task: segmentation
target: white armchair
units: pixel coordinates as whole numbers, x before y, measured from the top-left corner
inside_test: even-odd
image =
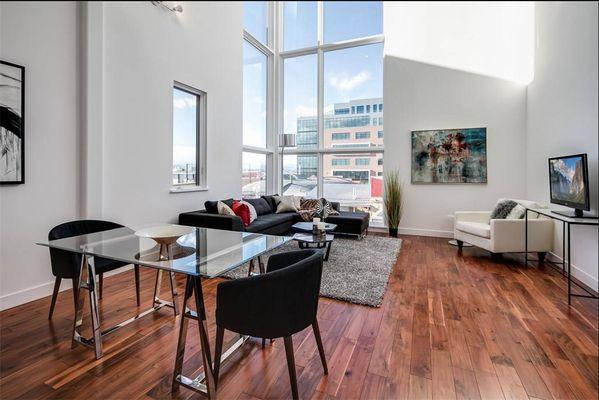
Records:
[[[454,236],[461,250],[464,242],[471,244],[494,253],[525,252],[525,219],[490,219],[491,212],[483,211],[459,211],[455,213],[454,226]],[[554,222],[550,219],[533,213],[529,213],[528,230],[528,251],[539,253],[539,260],[543,261],[547,252],[552,251]],[[529,208],[545,208],[538,204],[530,201],[513,199],[518,203]]]

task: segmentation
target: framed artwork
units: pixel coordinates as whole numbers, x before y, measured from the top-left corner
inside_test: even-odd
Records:
[[[20,184],[24,183],[24,170],[25,164],[24,145],[25,133],[24,124],[25,102],[24,98],[25,90],[25,67],[0,60],[0,184]]]
[[[452,129],[412,131],[411,136],[411,182],[424,184],[449,183],[473,183],[478,184],[487,183],[487,165],[486,128],[465,128],[461,129]]]

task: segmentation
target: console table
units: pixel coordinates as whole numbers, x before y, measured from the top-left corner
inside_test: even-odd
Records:
[[[528,265],[529,260],[528,255],[528,218],[529,212],[535,213],[562,222],[562,275],[566,276],[568,284],[568,303],[570,306],[572,297],[581,297],[586,298],[599,299],[596,295],[577,282],[572,280],[571,273],[571,245],[570,234],[572,225],[599,226],[599,220],[596,218],[574,218],[554,213],[549,209],[532,209],[526,208],[525,217],[525,265]],[[572,293],[572,283],[589,294],[578,294]]]

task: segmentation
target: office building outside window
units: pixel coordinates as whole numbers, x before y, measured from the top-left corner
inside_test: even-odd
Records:
[[[383,166],[377,162],[384,150],[383,137],[377,132],[382,131],[383,69],[382,2],[341,2],[325,1],[320,4],[315,2],[284,3],[281,31],[284,35],[282,51],[278,53],[283,67],[281,80],[283,98],[283,113],[280,117],[286,133],[297,133],[295,149],[285,149],[283,159],[283,182],[282,193],[298,195],[310,198],[324,197],[331,201],[340,202],[342,210],[370,212],[372,225],[383,225],[382,188]],[[347,23],[358,19],[359,23]],[[302,44],[296,44],[301,38]]]

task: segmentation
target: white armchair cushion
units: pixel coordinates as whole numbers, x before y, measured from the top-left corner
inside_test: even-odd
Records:
[[[466,233],[485,238],[491,238],[491,229],[489,224],[481,222],[477,222],[457,221],[455,224],[455,229]]]
[[[455,222],[461,221],[474,222],[479,222],[488,224],[490,219],[491,212],[487,211],[459,211],[454,213],[454,218]]]

